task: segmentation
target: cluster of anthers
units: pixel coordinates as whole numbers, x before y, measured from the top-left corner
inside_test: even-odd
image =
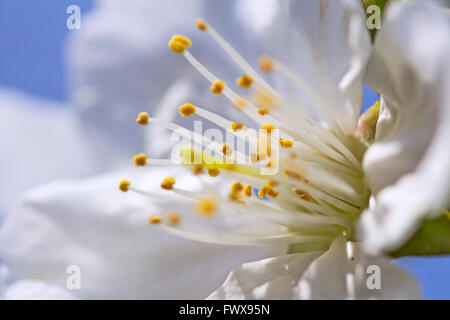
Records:
[[[246,154],[236,151],[229,144],[215,145],[191,131],[186,137],[202,147],[214,145],[227,161],[217,158],[211,159],[197,148],[184,148],[180,153],[184,165],[197,175],[207,172],[210,177],[224,176],[230,183],[230,190],[225,194],[200,193],[177,188],[175,178],[167,177],[161,183],[161,188],[192,200],[194,209],[200,218],[208,218],[237,213],[247,215],[280,226],[281,232],[254,236],[208,233],[184,230],[182,214],[177,212],[158,213],[149,217],[149,222],[160,227],[173,234],[194,240],[226,244],[249,245],[270,243],[291,245],[301,243],[329,243],[337,234],[343,234],[351,240],[354,222],[368,203],[370,193],[364,183],[361,163],[362,149],[354,134],[345,134],[335,122],[321,98],[314,93],[303,79],[277,60],[264,56],[259,59],[259,66],[264,73],[275,72],[294,84],[308,97],[312,104],[308,106],[298,101],[289,101],[266,82],[212,27],[201,20],[196,21],[198,28],[210,36],[243,71],[236,81],[237,85],[245,89],[248,95],[239,95],[197,60],[188,50],[192,44],[190,39],[181,35],[173,35],[168,44],[172,51],[181,55],[210,82],[212,94],[221,94],[230,100],[231,104],[255,122],[267,135],[257,141],[257,152]],[[188,117],[195,114],[210,121],[238,138],[244,138],[250,128],[187,102],[179,107],[180,116]],[[141,112],[136,120],[139,125],[156,124],[173,131],[180,129],[178,125],[149,117],[147,113]],[[159,165],[162,161],[139,154],[134,157],[135,166]],[[132,187],[129,181],[122,180],[119,187],[124,192],[130,190],[146,195],[147,191]],[[318,119],[308,112],[308,107],[315,107],[327,121]],[[275,169],[269,175],[261,173],[261,168],[271,168]],[[194,157],[200,156],[200,162],[192,163],[188,161]],[[275,130],[282,138],[273,140]]]

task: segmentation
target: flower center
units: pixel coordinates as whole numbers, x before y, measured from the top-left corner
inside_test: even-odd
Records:
[[[169,40],[169,46],[173,52],[181,55],[209,81],[212,93],[227,97],[232,105],[248,117],[256,124],[255,128],[248,127],[237,121],[233,121],[191,103],[182,104],[179,109],[180,115],[186,117],[196,115],[212,122],[249,146],[252,151],[241,150],[228,143],[221,144],[174,124],[149,117],[145,112],[138,115],[137,122],[142,125],[158,124],[183,136],[191,143],[183,146],[178,154],[178,159],[196,175],[207,172],[210,178],[223,176],[230,181],[229,191],[211,190],[196,192],[177,188],[174,177],[166,178],[161,185],[163,189],[173,192],[192,201],[198,217],[216,218],[220,212],[237,212],[281,227],[277,233],[266,234],[262,232],[256,236],[243,236],[232,233],[205,232],[203,227],[195,230],[184,228],[180,213],[165,220],[159,215],[151,217],[149,221],[174,234],[196,240],[218,243],[248,244],[282,243],[292,245],[302,243],[329,243],[336,235],[344,233],[351,239],[355,221],[368,204],[370,192],[364,182],[361,162],[365,147],[357,133],[345,133],[339,126],[322,99],[307,84],[299,75],[295,74],[281,62],[266,56],[259,59],[259,66],[264,73],[277,73],[291,82],[311,101],[311,105],[296,101],[291,101],[276,90],[237,53],[212,27],[199,19],[196,26],[211,37],[244,72],[237,77],[236,84],[247,91],[246,95],[239,95],[222,80],[212,73],[187,50],[192,44],[189,38],[177,34]],[[164,159],[148,159],[143,153],[135,157],[135,164],[140,166],[168,164],[173,166],[173,161]],[[122,191],[130,190],[157,198],[162,197],[133,187],[126,181],[119,186]],[[312,109],[318,113],[322,117],[313,116]]]

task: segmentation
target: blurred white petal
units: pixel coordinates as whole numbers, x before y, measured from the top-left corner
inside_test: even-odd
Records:
[[[0,190],[0,216],[11,208],[19,200],[20,194],[28,189],[57,178],[74,178],[84,176],[100,170],[99,159],[95,157],[85,145],[85,136],[78,125],[74,112],[66,105],[37,98],[18,92],[0,89],[0,147],[2,154],[0,161],[0,173],[4,186]]]
[[[262,40],[266,45],[266,50],[274,57],[282,61],[294,72],[303,79],[316,95],[322,98],[328,111],[345,132],[354,132],[361,109],[363,90],[363,74],[371,48],[369,36],[365,26],[365,17],[359,2],[355,0],[327,0],[321,1],[299,0],[278,2],[278,13],[274,15],[272,23],[260,33]],[[311,103],[303,96],[304,101]]]
[[[376,253],[382,250],[395,250],[412,236],[424,219],[438,216],[449,205],[450,187],[450,155],[448,147],[450,132],[448,125],[450,118],[449,106],[450,68],[448,61],[450,54],[450,20],[447,12],[421,2],[395,5],[390,8],[382,30],[378,34],[373,54],[368,65],[368,82],[374,90],[380,93],[383,100],[379,123],[377,129],[376,143],[369,148],[364,159],[364,167],[366,176],[375,196],[369,211],[363,214],[361,234],[370,252]]]
[[[333,243],[330,249],[311,264],[301,278],[302,286],[308,287],[309,295],[308,299],[418,299],[421,297],[420,292],[414,279],[404,271],[389,262],[389,258],[365,256],[359,244],[345,242],[342,238],[338,238]],[[368,266],[374,266],[380,270],[380,288],[369,289],[367,283],[372,281],[368,278],[375,273]]]
[[[231,272],[222,286],[207,298],[210,299],[244,299],[248,300],[257,299],[294,299],[298,298],[298,292],[297,288],[299,280],[306,269],[322,252],[313,252],[311,253],[294,254],[271,258],[259,261],[246,263]]]
[[[224,76],[224,71],[230,71],[230,62],[208,36],[196,29],[195,19],[200,17],[213,24],[225,36],[233,35],[231,43],[238,46],[248,57],[259,47],[250,38],[235,13],[235,1],[218,2],[206,1],[157,1],[130,0],[125,3],[118,1],[100,1],[100,6],[83,19],[83,27],[71,41],[67,51],[72,73],[73,102],[79,109],[83,124],[91,133],[91,142],[97,151],[114,147],[120,149],[125,155],[141,151],[146,136],[144,130],[135,124],[136,115],[142,111],[148,111],[152,116],[165,104],[160,99],[176,80],[181,77],[190,78],[194,81],[201,80],[199,85],[206,89],[210,86],[185,59],[174,53],[168,48],[167,42],[173,34],[183,34],[189,36],[193,43],[192,52],[203,63],[220,77]],[[199,103],[203,101],[196,88],[191,96],[198,98],[191,103]],[[222,110],[225,100],[219,101],[213,106],[218,111]],[[206,96],[214,96],[209,91]],[[226,82],[235,80],[225,78]]]
[[[164,203],[150,200],[140,195],[120,192],[117,186],[121,179],[127,178],[136,186],[161,194],[171,194],[158,186],[166,175],[177,176],[177,186],[191,190],[198,188],[198,181],[181,169],[151,169],[124,171],[78,181],[73,180],[57,182],[34,190],[26,195],[22,204],[6,221],[0,233],[0,256],[11,272],[9,283],[19,280],[38,279],[50,285],[65,288],[67,277],[66,268],[71,265],[78,265],[81,269],[81,289],[71,292],[79,298],[192,298],[204,298],[225,279],[226,272],[249,259],[257,259],[280,253],[280,249],[210,245],[176,238],[148,223],[147,218],[154,214],[164,214],[173,209],[183,214],[192,206],[185,201],[170,200]]]
[[[76,299],[76,296],[71,294],[68,290],[63,289],[57,286],[54,286],[42,281],[32,280],[23,280],[15,283],[9,286],[4,294],[3,298],[6,300],[71,300]]]
[[[364,256],[359,245],[352,243],[346,243],[342,238],[337,238],[326,253],[317,252],[293,254],[244,264],[232,271],[223,285],[208,298],[210,299],[416,299],[420,298],[420,292],[413,278],[384,258]],[[373,273],[369,266],[379,267],[380,287],[369,289],[367,283],[372,284],[370,277]]]

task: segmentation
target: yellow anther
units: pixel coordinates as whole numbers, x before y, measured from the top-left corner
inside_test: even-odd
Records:
[[[237,183],[233,183],[231,187],[231,193],[238,193],[242,191],[244,187],[243,186],[240,182],[235,182]]]
[[[247,105],[247,103],[243,98],[239,97],[234,101],[234,107],[235,105],[238,109],[242,109],[246,107]]]
[[[148,217],[148,222],[151,224],[159,224],[163,221],[162,220],[161,216],[157,215],[154,215],[149,218]]]
[[[170,49],[173,51],[178,54],[183,54],[186,48],[188,48],[192,46],[191,40],[187,37],[180,35],[173,35],[168,44]]]
[[[294,187],[294,192],[300,197],[307,201],[311,200],[310,199],[310,197],[308,193],[302,190],[295,188]]]
[[[293,146],[293,142],[290,140],[284,139],[280,139],[279,141],[281,146],[284,148],[291,148]]]
[[[270,189],[269,187],[265,186],[261,188],[258,192],[258,197],[260,198],[262,198],[266,197]]]
[[[233,149],[228,143],[224,143],[220,148],[220,151],[225,155],[228,157],[232,155],[233,151]]]
[[[216,177],[220,174],[220,170],[217,168],[208,168],[208,174],[212,177]]]
[[[192,47],[191,46],[192,44],[190,39],[188,37],[181,35],[180,35],[177,34],[172,36],[171,40],[173,40],[179,43],[185,47],[186,48]]]
[[[263,116],[269,113],[269,109],[265,107],[260,107],[262,108],[258,109],[258,115],[259,113],[262,117]]]
[[[183,116],[187,117],[195,113],[196,109],[195,106],[190,103],[188,103],[181,105],[179,108],[179,113]]]
[[[164,179],[161,184],[161,188],[167,190],[172,190],[174,185],[176,182],[174,178],[172,177],[168,177]]]
[[[261,160],[265,160],[266,158],[265,154],[261,153],[262,152],[259,152],[255,153],[251,153],[250,155],[250,159],[252,163],[255,163]]]
[[[270,72],[274,70],[274,64],[272,60],[268,57],[264,56],[262,57],[260,57],[258,63],[259,61],[259,67],[260,67],[262,71],[266,72]]]
[[[179,43],[173,40],[170,40],[168,44],[170,49],[174,52],[178,54],[183,54],[185,50],[185,47]]]
[[[136,120],[137,123],[143,125],[147,125],[148,123],[149,116],[148,113],[144,112],[141,112],[138,116]]]
[[[147,158],[145,154],[141,153],[142,154],[136,155],[133,158],[133,160],[135,165],[138,166],[145,166],[147,163]]]
[[[221,81],[222,80],[218,80],[214,82],[213,82],[210,88],[211,90],[214,94],[221,94],[225,88],[226,85],[225,82]]]
[[[243,128],[243,124],[241,123],[239,123],[231,122],[230,126],[232,130],[233,131],[237,131],[242,129]]]
[[[274,197],[274,198],[278,196],[279,192],[276,190],[272,188],[269,188],[268,193],[268,194],[270,197]]]
[[[211,197],[206,197],[201,199],[200,199],[196,204],[195,208],[198,214],[203,217],[207,218],[212,217],[216,213],[218,204],[217,203],[215,199]]]
[[[192,169],[192,173],[195,175],[199,175],[203,173],[204,169],[202,165],[194,165]]]
[[[244,88],[250,88],[253,83],[253,78],[249,75],[245,75],[236,79],[236,83],[240,86]]]
[[[174,226],[179,224],[181,220],[181,216],[178,212],[172,211],[167,214],[167,221],[169,224]]]
[[[243,190],[245,196],[250,197],[251,197],[252,193],[252,189],[251,185],[246,185]]]
[[[267,124],[265,124],[261,125],[261,129],[266,130],[269,135],[272,131],[273,129],[274,131],[275,127],[273,124],[269,123]]]
[[[285,168],[284,172],[289,178],[297,180],[302,181],[304,180],[303,176],[295,171],[287,168]]]
[[[131,185],[129,181],[127,180],[122,180],[119,185],[119,189],[124,192],[127,192],[129,190],[129,186]]]
[[[197,27],[202,31],[206,31],[208,29],[208,25],[202,20],[201,19],[197,19],[196,22]]]
[[[274,187],[278,185],[278,182],[274,180],[269,179],[268,181],[267,179],[266,185],[270,187]]]

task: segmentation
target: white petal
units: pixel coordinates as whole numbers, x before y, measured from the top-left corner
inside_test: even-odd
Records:
[[[177,177],[177,187],[194,190],[199,187],[197,181],[180,169],[165,170],[157,169],[125,171],[78,181],[62,181],[34,190],[25,196],[24,202],[6,221],[0,233],[0,257],[10,269],[12,280],[40,279],[52,286],[64,288],[68,275],[65,270],[71,265],[78,265],[81,269],[81,289],[72,293],[81,298],[204,298],[224,280],[227,271],[248,259],[254,259],[266,257],[281,249],[210,245],[176,238],[149,224],[146,219],[153,214],[164,214],[173,209],[181,213],[189,210],[191,204],[171,198],[166,203],[148,199],[137,194],[119,192],[117,185],[121,179],[127,178],[136,186],[141,186],[160,195],[161,199],[170,192],[161,190],[158,184],[168,175]]]
[[[351,132],[356,128],[362,102],[363,88],[363,79],[362,75],[370,52],[370,40],[365,25],[365,17],[358,0],[325,0],[321,1],[297,0],[279,2],[278,14],[274,15],[272,24],[262,32],[261,36],[266,42],[268,52],[288,65],[290,69],[303,79],[316,95],[322,98],[328,111],[344,131]]]
[[[67,105],[37,98],[18,92],[2,89],[0,93],[0,149],[2,154],[0,162],[0,175],[3,181],[4,187],[0,188],[0,221],[2,215],[11,209],[19,199],[20,194],[28,189],[57,178],[74,178],[84,176],[100,170],[99,163],[84,145],[85,141],[84,136],[77,123],[75,114]],[[107,159],[111,154],[103,154]]]
[[[450,111],[448,107],[450,103],[450,67],[447,60],[450,55],[450,21],[448,15],[443,10],[435,8],[424,3],[412,3],[392,6],[376,41],[374,52],[368,67],[368,83],[383,96],[383,111],[377,130],[377,142],[369,148],[364,159],[365,174],[375,194],[374,204],[362,217],[361,235],[371,253],[377,253],[382,250],[395,250],[411,237],[424,219],[438,216],[449,205],[450,189],[450,155],[448,151]]]
[[[419,290],[414,280],[407,274],[384,258],[364,256],[359,244],[347,243],[341,238],[337,238],[332,244],[329,250],[325,253],[319,252],[292,254],[244,264],[232,271],[222,286],[211,295],[208,299],[408,299],[415,299],[420,298]],[[379,268],[380,286],[369,290],[367,283],[378,285],[371,278],[373,265]]]
[[[71,300],[76,299],[76,296],[70,293],[67,289],[56,286],[49,285],[48,283],[42,281],[32,280],[23,280],[15,283],[9,286],[4,294],[4,299],[9,300]]]
[[[208,299],[297,299],[298,295],[297,285],[300,278],[310,263],[323,253],[321,252],[294,254],[282,256],[244,264],[231,272],[222,286],[208,297]]]
[[[309,299],[416,299],[420,298],[420,292],[413,278],[399,268],[390,263],[388,259],[381,257],[375,257],[365,256],[359,244],[345,242],[342,238],[338,238],[333,243],[330,249],[324,254],[315,260],[308,268],[301,279],[301,286],[308,288],[309,296],[305,295]],[[370,266],[374,266],[379,270],[380,280],[380,284],[379,289],[375,288],[369,290],[368,283],[373,284],[371,276],[375,274]]]
[[[167,44],[172,34],[183,34],[191,38],[193,44],[192,51],[200,61],[222,77],[226,74],[235,77],[229,72],[230,66],[218,57],[218,48],[207,35],[196,29],[195,19],[200,17],[217,26],[218,31],[250,55],[257,46],[250,42],[240,23],[234,15],[234,1],[214,2],[197,0],[186,2],[174,0],[163,1],[155,0],[133,0],[126,3],[119,1],[102,1],[94,11],[83,18],[83,27],[73,38],[67,50],[73,78],[73,100],[80,112],[83,125],[92,131],[91,141],[96,149],[118,148],[128,154],[142,151],[142,146],[147,132],[134,123],[138,112],[147,111],[153,116],[159,108],[168,106],[160,99],[179,77],[191,78],[195,81],[201,80],[200,85],[207,91],[210,86],[183,57],[170,51]],[[210,92],[205,95],[216,98],[215,110],[221,112],[225,100],[219,99]],[[190,96],[195,104],[203,102],[201,92],[194,90]],[[171,111],[170,116],[176,117],[177,113]],[[239,37],[229,38],[238,33]],[[234,78],[224,80],[234,82]]]

